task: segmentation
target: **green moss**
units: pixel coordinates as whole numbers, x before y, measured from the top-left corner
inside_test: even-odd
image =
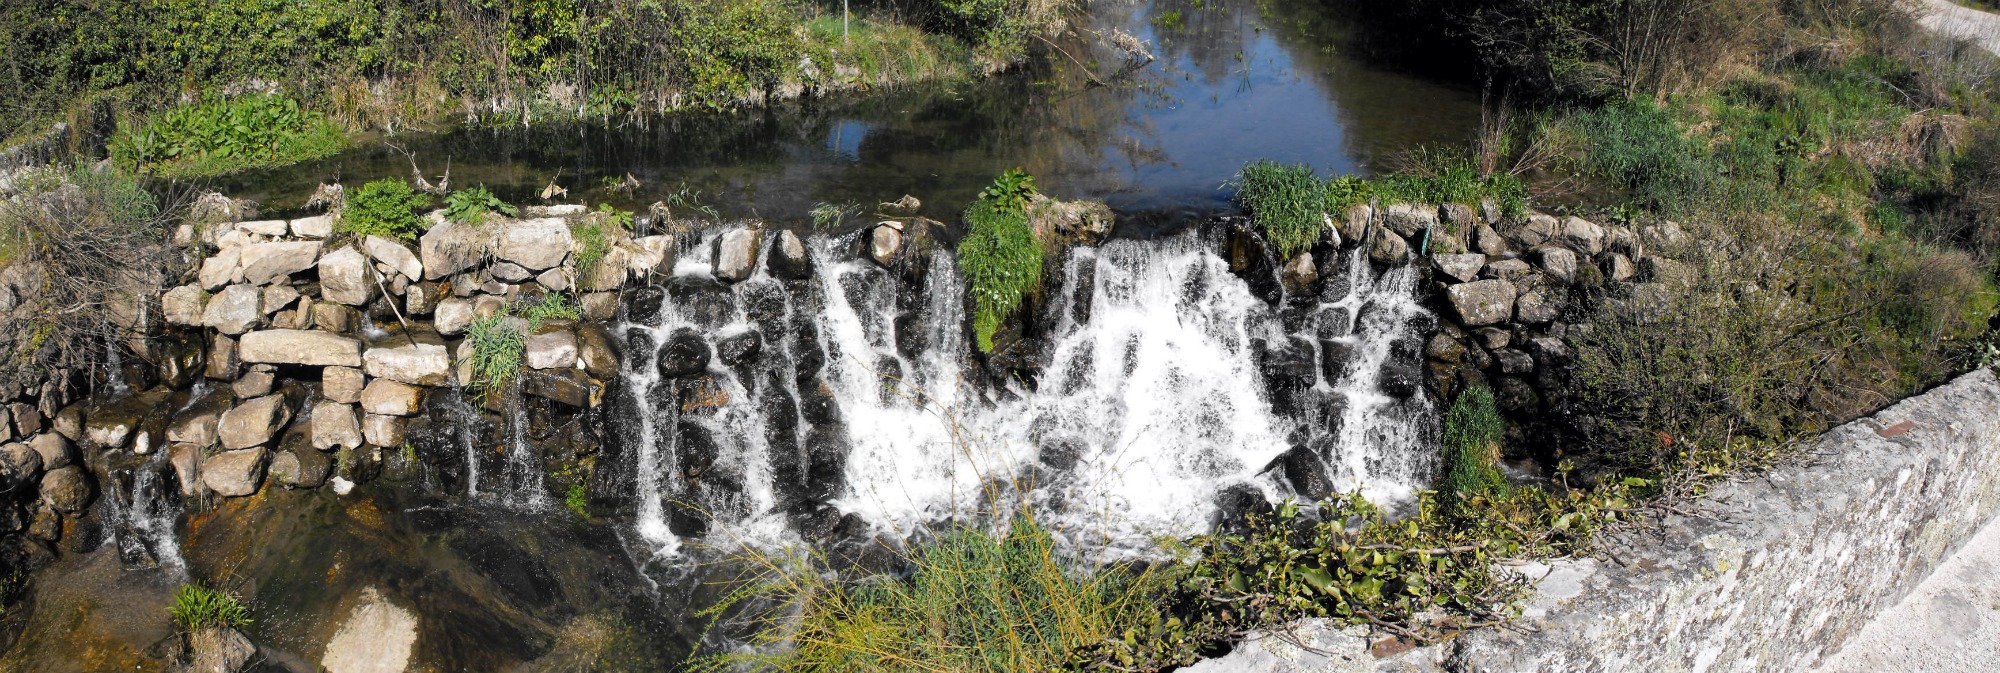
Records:
[[[966,277],[973,303],[973,320],[977,344],[982,351],[992,351],[994,334],[1003,320],[1019,307],[1028,293],[1040,287],[1044,263],[1044,251],[1031,226],[1026,211],[1027,199],[1033,195],[1033,180],[1016,169],[1004,175],[963,212],[968,230],[957,249],[960,266]]]
[[[418,213],[430,204],[429,197],[415,191],[407,181],[391,178],[384,178],[366,183],[347,198],[338,216],[337,229],[358,236],[381,236],[386,238],[413,239],[424,227],[424,218]]]

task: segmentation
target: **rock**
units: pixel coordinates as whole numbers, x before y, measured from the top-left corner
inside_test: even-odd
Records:
[[[1386,228],[1375,229],[1369,248],[1370,259],[1378,264],[1393,265],[1404,263],[1409,257],[1409,245],[1403,238]]]
[[[324,484],[332,469],[332,458],[325,452],[294,447],[277,451],[272,458],[267,475],[278,484],[288,488],[316,488]]]
[[[330,401],[348,404],[358,403],[365,380],[362,370],[350,367],[325,367],[321,374],[321,395]]]
[[[166,431],[166,438],[169,443],[187,444],[200,448],[205,448],[216,444],[219,440],[219,424],[221,416],[230,407],[231,397],[229,393],[221,389],[217,389],[195,401],[175,416]]]
[[[584,373],[574,368],[526,369],[521,376],[521,389],[524,394],[554,401],[578,409],[590,407],[591,386]]]
[[[753,329],[736,334],[719,338],[716,348],[718,357],[725,365],[736,366],[755,359],[760,354],[763,341],[761,333]]]
[[[386,379],[377,379],[370,382],[362,391],[360,403],[365,411],[372,414],[396,416],[413,416],[421,410],[423,393],[422,388]]]
[[[9,411],[18,433],[22,435],[31,435],[39,432],[43,429],[44,415],[34,404],[17,402],[9,405]],[[82,436],[83,421],[82,417],[84,403],[78,402],[62,409],[55,415],[52,429],[73,441],[79,441]]]
[[[761,231],[739,226],[726,232],[717,237],[712,256],[712,273],[715,278],[724,282],[736,282],[749,278],[755,270],[756,255]]]
[[[1358,243],[1363,241],[1375,212],[1373,207],[1365,203],[1350,205],[1345,211],[1342,217],[1335,218],[1333,223],[1344,242]]]
[[[364,438],[369,445],[388,448],[400,448],[405,442],[406,419],[394,416],[374,414],[368,414],[363,417],[361,427]]]
[[[204,375],[213,380],[226,381],[235,379],[241,371],[242,363],[236,340],[224,335],[217,334],[212,338],[204,369]]]
[[[290,419],[292,413],[285,395],[268,395],[241,403],[221,415],[218,422],[218,438],[223,449],[243,449],[260,446],[271,441]]]
[[[350,247],[344,246],[320,258],[318,265],[318,272],[321,285],[321,300],[352,306],[366,305],[373,297],[378,288],[370,277],[367,261],[361,253]]]
[[[207,296],[200,286],[186,285],[174,288],[163,294],[161,300],[163,316],[169,324],[180,326],[205,326],[204,313]]]
[[[1498,256],[1506,254],[1512,249],[1507,240],[1492,227],[1482,223],[1473,230],[1473,244],[1476,251],[1485,255]]]
[[[485,226],[460,224],[447,222],[433,225],[419,239],[420,260],[427,277],[423,280],[434,280],[462,272],[475,266],[486,258],[494,242],[493,232]]]
[[[1445,334],[1440,333],[1432,336],[1426,347],[1426,355],[1434,359],[1445,362],[1458,362],[1466,351],[1464,345],[1457,340]]]
[[[370,235],[362,241],[363,250],[372,258],[393,268],[398,273],[412,280],[424,280],[424,268],[419,256],[403,244],[385,238]]]
[[[619,366],[619,356],[616,342],[608,330],[597,322],[585,322],[576,326],[575,330],[579,360],[590,376],[603,380],[610,380],[618,374]]]
[[[626,270],[635,277],[644,277],[650,275],[671,276],[674,265],[674,236],[665,234],[636,238],[631,241],[632,247],[626,261]]]
[[[504,283],[517,283],[535,277],[536,273],[520,265],[510,262],[499,262],[487,267],[487,275],[497,281]]]
[[[327,644],[318,666],[328,673],[401,673],[409,668],[419,631],[419,622],[415,614],[386,600],[375,588],[365,588],[357,604],[348,614]]]
[[[1513,238],[1525,246],[1532,248],[1550,242],[1560,235],[1563,229],[1562,222],[1553,216],[1538,212],[1530,213],[1525,225],[1513,232]]]
[[[261,310],[267,315],[278,312],[290,306],[301,297],[300,292],[288,285],[271,285],[265,286],[261,294]]]
[[[27,444],[18,442],[0,445],[0,491],[11,492],[25,491],[25,486],[35,483],[44,467],[39,453]]]
[[[1512,332],[1508,330],[1492,327],[1485,327],[1472,331],[1479,340],[1481,345],[1489,350],[1503,348],[1510,344]]]
[[[618,293],[612,292],[584,293],[580,299],[584,319],[594,321],[608,321],[614,318],[618,309]]]
[[[185,673],[242,673],[258,650],[249,639],[235,629],[224,626],[207,626],[189,636],[189,661]]]
[[[81,466],[72,465],[65,467],[49,470],[42,476],[39,489],[39,495],[42,502],[55,511],[67,514],[83,512],[89,505],[95,493],[89,477]]]
[[[524,353],[524,364],[531,369],[575,368],[577,361],[577,344],[573,333],[567,329],[556,329],[532,335],[526,338]]]
[[[1639,233],[1639,238],[1642,245],[1648,249],[1665,250],[1672,252],[1686,241],[1686,235],[1679,225],[1671,221],[1663,221],[1642,227]]]
[[[289,228],[292,236],[300,238],[313,238],[322,239],[330,237],[332,233],[333,218],[330,214],[296,219],[289,221]]]
[[[160,397],[141,394],[114,401],[109,401],[93,405],[84,416],[83,443],[94,449],[112,450],[125,448],[141,419],[152,407],[160,402]]]
[[[352,333],[359,320],[359,312],[353,307],[329,303],[322,302],[313,304],[312,315],[313,329],[341,334]]]
[[[274,330],[247,333],[242,336],[238,349],[243,362],[252,363],[291,364],[314,366],[356,367],[362,364],[360,342],[355,339],[319,330]]]
[[[401,344],[393,347],[376,347],[368,349],[363,355],[362,362],[365,373],[370,377],[386,379],[419,386],[439,386],[447,384],[451,377],[451,357],[443,343],[411,343],[399,337],[390,337],[389,342]]]
[[[1385,228],[1406,239],[1414,237],[1438,224],[1438,214],[1436,208],[1406,203],[1386,205],[1378,212],[1378,219]]]
[[[1509,375],[1520,375],[1532,373],[1534,369],[1534,360],[1524,352],[1509,348],[1495,350],[1493,353],[1502,373]]]
[[[36,452],[43,470],[53,470],[77,464],[77,457],[74,445],[65,437],[57,433],[50,432],[36,435],[28,441],[29,447]]]
[[[506,309],[506,301],[501,297],[489,294],[477,297],[473,302],[474,314],[479,318],[489,318],[503,313]]]
[[[1594,257],[1605,250],[1606,231],[1596,224],[1575,216],[1563,218],[1560,234],[1556,237],[1556,241],[1583,254],[1587,257]]]
[[[51,543],[60,539],[63,527],[63,517],[54,510],[46,505],[34,508],[26,533],[31,538]]]
[[[243,282],[253,285],[264,285],[297,272],[313,267],[318,258],[322,243],[314,241],[300,242],[279,242],[248,245],[242,248],[240,276]]]
[[[227,248],[203,260],[197,279],[199,286],[208,291],[218,290],[233,281],[240,266],[241,252],[236,248]]]
[[[1447,289],[1447,298],[1458,315],[1462,326],[1471,327],[1495,324],[1506,320],[1512,315],[1517,292],[1512,283],[1502,280],[1482,280],[1452,286]]]
[[[1432,255],[1432,259],[1437,268],[1446,275],[1460,282],[1471,282],[1478,279],[1480,271],[1486,264],[1484,254],[1470,253],[1472,254],[1442,254]]]
[[[768,267],[772,274],[782,279],[795,280],[810,277],[813,271],[810,256],[801,238],[792,230],[787,229],[777,232],[774,244],[769,254]]]
[[[409,316],[426,316],[432,314],[440,298],[440,287],[438,283],[430,282],[412,284],[404,293],[405,300],[404,309]]]
[[[1631,280],[1638,275],[1638,268],[1628,257],[1620,253],[1608,253],[1601,258],[1599,265],[1605,279],[1614,282],[1623,282]]]
[[[260,306],[261,292],[254,286],[237,284],[228,286],[213,296],[205,306],[202,323],[228,335],[238,335],[262,325],[264,316]]]
[[[547,292],[564,292],[572,286],[568,275],[563,268],[551,268],[535,276],[535,282],[541,285]]]
[[[354,406],[335,402],[322,402],[314,406],[310,422],[311,443],[314,448],[324,451],[337,448],[355,449],[361,446],[363,439],[361,428]]]
[[[265,220],[261,221],[240,222],[235,225],[236,230],[268,237],[283,237],[289,233],[289,227],[287,222],[283,220]]]
[[[1421,388],[1422,378],[1420,369],[1413,363],[1391,361],[1383,365],[1378,374],[1377,388],[1385,394],[1398,399],[1406,399],[1417,394]]]
[[[1639,263],[1640,277],[1646,282],[1683,287],[1692,284],[1696,275],[1690,267],[1677,261],[1655,256],[1647,256]]]
[[[900,228],[889,223],[883,223],[873,228],[870,233],[868,250],[871,258],[884,267],[893,265],[901,251],[903,240],[903,233]]]
[[[1514,281],[1528,275],[1533,269],[1527,262],[1517,259],[1508,259],[1489,262],[1481,272],[1483,277]]]
[[[354,482],[340,476],[333,476],[327,481],[331,488],[337,495],[345,496],[351,493],[355,486]]]
[[[209,457],[201,465],[201,476],[203,483],[211,490],[222,496],[237,497],[254,495],[261,485],[269,462],[270,452],[262,446],[237,450],[225,451]]]
[[[495,256],[502,260],[515,263],[528,270],[537,271],[561,265],[574,245],[574,240],[568,225],[562,219],[545,218],[520,221],[506,227],[500,232],[495,248]]]
[[[1535,249],[1538,263],[1542,269],[1559,281],[1566,284],[1574,283],[1577,278],[1577,258],[1574,252],[1565,248],[1550,246],[1544,246]]]
[[[657,357],[657,368],[662,378],[672,378],[696,374],[706,370],[711,354],[709,346],[693,329],[681,329],[673,333],[661,348]]]
[[[1310,252],[1301,252],[1282,265],[1279,270],[1280,279],[1288,292],[1294,295],[1310,295],[1314,284],[1318,281],[1318,271]]]
[[[433,326],[442,335],[454,335],[462,333],[476,318],[473,301],[453,298],[440,301],[436,307],[433,319]]]
[[[1559,313],[1559,307],[1556,302],[1547,297],[1545,293],[1538,291],[1532,291],[1523,294],[1517,299],[1516,306],[1515,320],[1521,323],[1535,325],[1550,323],[1557,318]]]
[[[613,246],[588,273],[580,276],[577,285],[584,291],[612,291],[622,287],[627,276],[631,254],[624,246]]]
[[[1568,346],[1563,339],[1554,337],[1540,337],[1529,340],[1526,349],[1538,367],[1546,369],[1560,368],[1571,361],[1572,354]]]

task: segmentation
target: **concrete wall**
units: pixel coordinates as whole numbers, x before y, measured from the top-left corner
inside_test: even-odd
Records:
[[[1653,673],[1809,670],[1925,579],[1946,558],[2000,511],[2000,381],[1984,369],[1826,434],[1812,443],[1809,463],[1777,469],[1762,477],[1720,486],[1682,515],[1613,543],[1607,558],[1533,569],[1531,575],[1548,577],[1514,629],[1493,629],[1385,658],[1368,657],[1363,639],[1305,624],[1287,637],[1268,637],[1196,667],[1196,671],[1436,670],[1487,673],[1539,671],[1642,671]],[[1319,653],[1293,646],[1293,641],[1310,642]]]

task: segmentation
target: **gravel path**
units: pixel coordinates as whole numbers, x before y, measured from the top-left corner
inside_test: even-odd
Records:
[[[1953,3],[1948,0],[1922,0],[1926,12],[1919,20],[1922,25],[1942,34],[1970,40],[1988,50],[2000,55],[2000,15],[1974,9]]]
[[[1933,673],[1990,673],[2000,669],[2000,521],[1991,522],[1895,607],[1879,615],[1821,667],[1817,673],[1879,673],[1893,671]]]

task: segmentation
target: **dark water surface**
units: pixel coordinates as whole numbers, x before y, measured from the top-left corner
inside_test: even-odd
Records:
[[[1076,62],[1061,53],[991,80],[950,85],[913,85],[885,92],[845,94],[780,104],[769,110],[677,113],[614,123],[466,129],[393,138],[434,178],[449,164],[453,186],[485,185],[513,202],[528,203],[551,180],[569,189],[568,201],[637,207],[685,190],[727,215],[799,222],[816,203],[871,204],[909,193],[926,201],[928,214],[947,220],[1000,171],[1019,164],[1038,177],[1042,189],[1057,196],[1100,198],[1146,230],[1227,209],[1226,183],[1245,162],[1263,158],[1306,163],[1326,173],[1376,173],[1398,153],[1420,144],[1464,142],[1479,124],[1477,95],[1466,88],[1408,76],[1356,56],[1358,31],[1311,0],[1261,3],[1206,0],[1114,1],[1091,3],[1093,30],[1121,27],[1148,44],[1157,60],[1126,77],[1113,77],[1125,61],[1106,39],[1089,38],[1064,47],[1110,85],[1093,86]],[[377,139],[331,158],[224,179],[220,191],[261,202],[270,214],[293,211],[318,182],[411,175],[410,160]],[[643,184],[629,195],[602,186],[629,173]]]

